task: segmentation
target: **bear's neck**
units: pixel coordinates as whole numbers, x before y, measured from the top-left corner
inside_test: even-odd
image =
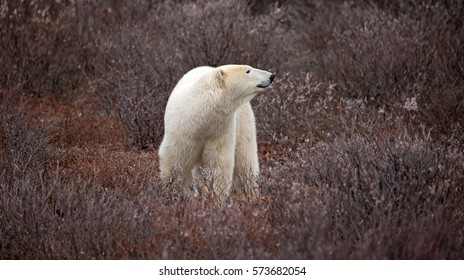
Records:
[[[208,104],[208,106],[204,107],[201,112],[197,115],[197,124],[200,128],[201,133],[206,133],[206,131],[215,131],[223,129],[231,124],[231,122],[235,122],[235,116],[237,111],[239,107],[249,101],[247,99],[239,98],[233,98],[233,92],[217,92],[217,95],[209,96],[209,101],[202,100],[203,104]]]
[[[251,100],[255,95],[256,94],[251,94],[245,95],[241,94],[237,94],[237,92],[229,91],[225,90],[222,94],[221,98],[216,102],[221,104],[218,104],[215,107],[223,113],[221,114],[227,115],[231,115],[237,111],[239,107],[246,103],[250,102]]]

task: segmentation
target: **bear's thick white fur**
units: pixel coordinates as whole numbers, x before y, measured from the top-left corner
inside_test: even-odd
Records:
[[[204,66],[193,69],[184,75],[178,83],[169,97],[164,118],[165,126],[165,133],[159,151],[161,177],[166,184],[180,178],[183,189],[186,195],[193,176],[202,173],[195,170],[199,168],[209,170],[214,180],[213,187],[215,192],[221,200],[228,196],[231,189],[234,171],[241,191],[247,196],[256,199],[258,194],[256,180],[259,174],[259,168],[257,150],[255,120],[250,101],[257,93],[270,86],[274,78],[274,74],[245,65],[226,65],[215,68]]]

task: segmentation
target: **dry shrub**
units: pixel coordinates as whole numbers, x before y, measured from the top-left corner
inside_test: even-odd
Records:
[[[30,181],[26,176],[17,180],[9,187],[2,186],[0,207],[2,227],[0,234],[2,241],[0,248],[0,254],[2,258],[15,259],[94,259],[139,258],[156,257],[147,246],[157,228],[153,223],[152,213],[146,208],[158,198],[151,190],[148,183],[143,184],[143,189],[134,185],[136,195],[128,196],[125,188],[105,188],[99,183],[97,178],[75,180],[71,182],[63,181],[59,178],[45,185]]]
[[[92,40],[92,35],[87,22],[95,15],[80,4],[70,4],[65,1],[61,2],[44,0],[42,1],[9,1],[2,4],[2,14],[0,14],[0,23],[4,28],[0,32],[0,57],[1,61],[0,80],[2,84],[17,87],[21,84],[23,90],[31,94],[40,95],[52,93],[66,93],[78,88],[86,81],[86,72],[91,72],[93,56],[95,52]]]
[[[332,226],[333,242],[340,239],[350,254],[342,257],[356,258],[364,255],[363,249],[367,249],[375,252],[372,256],[377,258],[455,258],[454,253],[444,249],[464,246],[459,237],[462,233],[455,221],[461,210],[457,201],[461,199],[463,170],[456,163],[463,160],[459,148],[454,146],[444,147],[429,140],[418,138],[407,133],[397,136],[383,135],[381,131],[373,135],[356,134],[346,139],[338,139],[317,154],[308,159],[310,170],[308,179],[321,190],[325,210],[333,215],[329,220]],[[415,239],[405,238],[410,232],[415,234]]]
[[[0,167],[0,176],[4,176],[7,181],[13,180],[17,177],[26,176],[32,176],[36,178],[44,173],[50,165],[51,155],[46,149],[52,137],[46,134],[44,129],[39,123],[29,121],[21,97],[19,103],[15,100],[6,97],[2,99],[3,104],[0,105],[0,139],[1,143],[0,148],[0,153],[2,160]],[[17,92],[11,92],[5,95],[10,96],[20,95]]]
[[[415,136],[405,131],[400,135],[394,136],[386,133],[384,127],[378,126],[373,134],[360,129],[351,131],[351,136],[337,137],[325,145],[316,146],[306,143],[300,144],[294,155],[290,155],[284,163],[265,163],[263,184],[270,194],[272,211],[281,224],[278,228],[286,238],[278,241],[281,245],[278,255],[295,258],[324,259],[382,258],[397,259],[428,259],[457,258],[463,248],[462,211],[461,206],[464,170],[460,164],[462,157],[459,144],[444,146],[422,136]]]
[[[309,48],[304,62],[318,78],[336,83],[335,93],[340,96],[359,98],[365,98],[387,109],[396,102],[404,102],[408,99],[417,98],[422,123],[433,129],[434,137],[445,137],[462,132],[463,85],[464,71],[462,57],[464,46],[462,41],[463,31],[462,18],[464,10],[462,2],[456,1],[426,1],[422,2],[408,1],[408,4],[388,5],[354,5],[343,4],[334,11],[341,12],[332,25],[327,23],[329,16],[333,12],[323,5],[314,12],[314,24],[309,26],[304,40]],[[313,36],[314,26],[318,28],[319,33]]]
[[[39,0],[37,1],[7,1],[0,3],[0,23],[2,27],[0,31],[0,83],[17,88],[21,85],[21,89],[30,94],[41,96],[52,93],[65,94],[78,90],[85,89],[90,78],[101,74],[102,68],[99,45],[101,40],[105,37],[110,27],[120,22],[130,22],[140,19],[155,2],[141,0],[125,3],[118,1],[112,1],[104,2],[88,0],[82,1],[63,1]]]
[[[286,150],[283,162],[263,162],[261,183],[263,202],[255,206],[233,202],[222,205],[167,201],[164,187],[160,185],[158,176],[143,165],[130,170],[131,156],[112,159],[105,153],[98,154],[92,159],[90,154],[81,156],[78,165],[96,166],[91,161],[101,161],[99,170],[78,173],[70,177],[66,170],[56,169],[51,179],[39,182],[27,175],[20,176],[10,185],[2,184],[0,206],[2,227],[0,253],[5,258],[125,259],[138,258],[207,259],[294,258],[422,258],[460,258],[463,251],[462,233],[462,184],[464,175],[461,148],[455,145],[445,146],[432,140],[407,133],[398,136],[390,135],[381,126],[368,133],[358,128],[323,145],[300,144],[293,152]],[[103,161],[110,162],[106,168]],[[132,160],[136,164],[144,161]],[[74,172],[81,170],[76,166]]]
[[[264,1],[246,3],[239,1],[174,2],[162,1],[44,1],[0,3],[0,21],[6,28],[0,30],[0,111],[0,257],[4,259],[328,259],[462,259],[464,250],[462,191],[464,178],[462,125],[463,91],[462,32],[463,4],[459,1],[279,1],[278,5],[263,6]],[[262,202],[252,206],[234,198],[220,206],[206,193],[197,201],[171,200],[176,191],[161,184],[158,176],[156,150],[142,151],[155,148],[161,139],[164,110],[169,93],[183,73],[198,65],[218,65],[228,63],[245,63],[278,72],[273,90],[252,100],[257,118]],[[137,150],[124,145],[123,126]],[[199,188],[211,188],[211,180],[195,182]],[[79,88],[79,94],[57,96],[70,90]]]
[[[313,141],[321,141],[330,137],[335,131],[339,130],[340,123],[337,113],[343,109],[339,103],[339,98],[334,96],[334,84],[325,84],[314,79],[309,73],[305,76],[291,73],[283,73],[273,86],[271,91],[259,95],[252,101],[259,133],[262,138],[271,142],[276,139],[285,137],[303,141],[310,139]]]

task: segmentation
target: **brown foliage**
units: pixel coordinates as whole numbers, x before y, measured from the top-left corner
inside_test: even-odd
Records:
[[[464,5],[459,1],[312,1],[289,0],[269,4],[265,1],[57,1],[42,0],[0,3],[0,57],[0,258],[5,259],[451,259],[463,259],[464,115],[464,52],[463,31]],[[170,92],[183,73],[196,66],[244,63],[277,72],[274,88],[252,101],[257,121],[262,201],[255,206],[233,197],[221,206],[206,194],[196,201],[177,201],[174,190],[160,184],[156,148],[162,138],[164,109]],[[194,182],[207,188],[211,182]]]

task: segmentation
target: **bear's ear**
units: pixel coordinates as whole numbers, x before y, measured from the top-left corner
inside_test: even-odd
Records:
[[[226,77],[226,73],[225,71],[221,69],[217,69],[216,76],[216,80],[219,87],[223,88],[225,87]]]

